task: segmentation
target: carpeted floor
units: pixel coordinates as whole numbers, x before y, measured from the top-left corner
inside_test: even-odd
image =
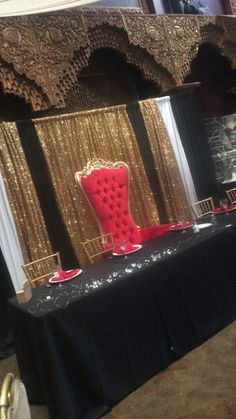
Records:
[[[103,419],[227,419],[236,419],[236,321],[202,345],[172,364],[166,369],[155,376],[115,406],[112,411],[105,415]],[[0,382],[9,370],[19,375],[15,357],[11,357],[0,362]],[[32,419],[48,419],[47,409],[43,406],[31,406]]]

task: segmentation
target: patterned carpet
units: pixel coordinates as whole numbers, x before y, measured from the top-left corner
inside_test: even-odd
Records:
[[[115,406],[112,411],[105,415],[103,419],[236,419],[236,321],[202,345],[172,364],[166,369],[155,376]],[[7,359],[0,361],[0,382],[9,370],[19,376],[15,355]],[[32,419],[48,419],[47,409],[43,406],[31,406]]]
[[[206,409],[195,412],[186,416],[181,416],[177,419],[235,419],[235,414],[231,413],[230,409],[225,402],[221,402],[223,403],[218,403],[214,406],[210,406]]]

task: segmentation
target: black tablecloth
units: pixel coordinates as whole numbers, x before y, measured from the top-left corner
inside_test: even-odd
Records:
[[[1,249],[0,247],[0,359],[6,358],[14,353],[13,340],[9,317],[8,312],[8,307],[7,303],[9,298],[15,295],[15,293],[11,278]]]
[[[47,403],[51,419],[84,419],[100,417],[115,403],[174,360],[200,344],[235,319],[236,307],[236,267],[235,263],[236,249],[236,228],[232,225],[236,219],[236,213],[218,217],[218,224],[202,230],[197,235],[190,229],[184,233],[172,232],[143,244],[143,248],[126,259],[122,257],[107,259],[86,268],[81,276],[59,287],[54,285],[49,288],[43,286],[34,290],[32,299],[28,303],[20,305],[14,299],[10,300],[10,305],[18,360],[22,378],[26,386],[31,403]]]

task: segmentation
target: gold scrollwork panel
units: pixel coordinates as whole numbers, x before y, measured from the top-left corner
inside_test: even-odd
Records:
[[[105,9],[107,11],[84,11],[72,13],[56,13],[4,18],[0,19],[0,48],[1,80],[4,88],[10,93],[19,95],[31,103],[34,110],[42,110],[53,106],[60,107],[66,107],[65,100],[68,90],[75,85],[80,70],[86,66],[92,52],[96,49],[104,47],[111,48],[123,53],[126,61],[137,66],[141,70],[145,77],[159,84],[164,91],[182,83],[189,72],[191,63],[196,56],[200,45],[204,42],[210,42],[218,46],[231,61],[235,68],[235,32],[236,22],[234,17],[216,16],[145,15],[141,13],[125,12]],[[11,72],[2,71],[6,63],[12,66]]]

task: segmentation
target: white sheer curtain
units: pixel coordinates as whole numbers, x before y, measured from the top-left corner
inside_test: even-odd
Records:
[[[172,110],[169,96],[157,98],[157,105],[161,113],[173,148],[178,165],[180,173],[183,183],[187,198],[189,204],[196,202],[198,200],[197,197],[192,177],[188,163],[182,144],[181,140]]]
[[[0,172],[0,245],[15,289],[17,291],[22,288],[22,283],[25,278],[22,268],[23,258],[13,219],[6,192],[4,184],[2,177]]]

